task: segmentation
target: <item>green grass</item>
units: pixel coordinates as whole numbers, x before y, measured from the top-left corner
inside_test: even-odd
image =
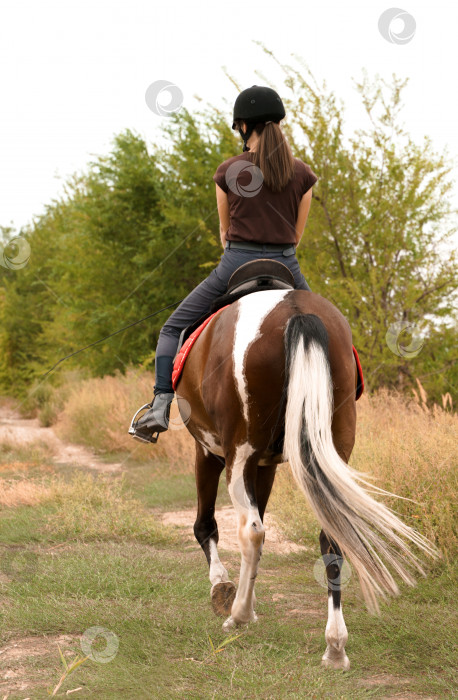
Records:
[[[5,661],[7,653],[0,655],[0,680],[6,668],[28,684],[23,690],[14,690],[13,678],[0,681],[0,697],[16,700],[47,698],[64,673],[55,639],[67,635],[60,645],[67,662],[82,654],[79,637],[94,625],[111,631],[120,643],[117,653],[108,664],[87,659],[62,684],[57,697],[65,697],[66,691],[82,686],[73,697],[103,700],[135,700],[143,698],[242,699],[338,698],[351,700],[399,697],[449,698],[456,688],[454,646],[456,584],[450,565],[435,569],[413,589],[403,586],[401,596],[381,604],[381,617],[369,616],[353,577],[343,592],[343,609],[350,637],[346,648],[353,667],[346,673],[321,669],[327,609],[327,592],[314,580],[313,567],[319,555],[318,540],[290,522],[289,535],[309,545],[310,550],[286,556],[263,552],[256,586],[258,623],[244,629],[215,655],[214,650],[227,639],[211,609],[207,562],[197,543],[159,524],[152,510],[195,508],[196,496],[192,475],[176,475],[167,464],[128,465],[122,480],[118,475],[85,474],[84,470],[54,467],[54,471],[22,471],[17,456],[8,478],[39,479],[52,490],[41,503],[0,510],[0,646],[33,640],[41,651]],[[238,579],[239,555],[233,552],[220,553],[234,581]],[[222,477],[219,503],[227,503],[227,491]],[[98,640],[93,648],[102,650],[105,642]]]
[[[225,639],[221,629],[221,620],[214,617],[209,604],[209,584],[203,556],[196,546],[185,551],[171,541],[167,548],[157,548],[137,543],[78,543],[56,552],[35,549],[34,571],[17,563],[15,578],[0,588],[4,604],[1,615],[1,642],[30,635],[54,635],[63,633],[76,636],[68,648],[78,652],[78,636],[94,625],[109,629],[119,639],[119,651],[108,665],[87,661],[62,688],[83,687],[82,697],[113,698],[213,697],[258,698],[334,697],[345,698],[386,697],[387,690],[406,690],[449,698],[453,682],[453,628],[443,622],[449,620],[454,606],[453,586],[446,573],[421,583],[415,591],[405,591],[403,597],[383,606],[381,619],[366,614],[356,588],[345,589],[344,600],[345,617],[350,634],[347,650],[354,664],[348,673],[324,671],[319,665],[324,646],[326,592],[317,585],[311,573],[314,560],[308,553],[286,557],[265,555],[257,585],[259,623],[245,630],[218,655],[212,654],[209,636],[216,647]],[[379,673],[394,677],[387,686],[365,687],[364,682]],[[49,658],[48,686],[58,679],[59,659]],[[225,555],[234,573],[238,565],[237,555]],[[46,697],[46,690],[37,688],[32,698]],[[307,609],[321,609],[322,613],[307,615]],[[281,594],[285,597],[273,603],[272,594]],[[303,615],[290,612],[303,607]],[[409,680],[399,686],[395,678]],[[25,696],[12,694],[8,700]]]
[[[0,441],[0,465],[4,466],[13,463],[18,466],[22,462],[29,466],[37,466],[43,464],[44,461],[51,459],[53,453],[50,447],[47,443],[41,441],[22,444],[15,442],[10,443],[6,441]],[[1,474],[4,475],[3,469]]]
[[[194,474],[184,473],[175,473],[174,469],[164,461],[154,464],[138,464],[126,461],[125,484],[131,494],[147,507],[158,509],[166,511],[190,508],[195,508],[197,503],[196,487]],[[220,480],[217,502],[218,506],[231,504],[226,485],[224,471]]]

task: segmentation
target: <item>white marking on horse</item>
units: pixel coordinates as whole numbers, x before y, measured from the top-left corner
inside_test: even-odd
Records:
[[[213,585],[223,582],[229,582],[228,572],[221,562],[219,558],[216,541],[212,538],[209,541],[210,567],[209,575],[210,581]]]
[[[231,615],[224,623],[223,629],[226,633],[238,624],[258,620],[254,610],[254,585],[264,538],[264,527],[260,517],[257,505],[251,505],[245,485],[243,476],[247,461],[254,452],[253,447],[247,442],[236,448],[231,474],[229,489],[230,496],[238,517],[238,539],[242,557],[239,582],[236,596],[232,606]]]
[[[225,456],[217,437],[208,431],[203,431],[202,429],[201,434],[202,437],[198,441],[208,450],[213,454],[220,456]]]
[[[209,453],[219,456],[224,457],[224,454],[217,436],[196,426],[194,430],[193,434],[195,438],[201,445],[203,447],[204,453],[207,457]]]
[[[229,488],[229,492],[235,508],[238,514],[242,513],[247,516],[249,511],[252,507],[246,492],[243,474],[246,463],[248,459],[254,452],[254,448],[247,442],[237,446],[232,466]]]
[[[329,667],[347,669],[350,667],[350,662],[345,652],[345,645],[348,639],[348,633],[343,616],[341,604],[338,608],[334,607],[332,595],[328,595],[328,618],[325,633],[327,648],[322,658],[322,665]]]
[[[236,323],[233,353],[233,359],[235,383],[237,388],[246,422],[248,423],[248,392],[246,382],[245,362],[249,347],[260,337],[260,328],[265,318],[291,290],[272,290],[249,294],[238,301],[238,317]]]

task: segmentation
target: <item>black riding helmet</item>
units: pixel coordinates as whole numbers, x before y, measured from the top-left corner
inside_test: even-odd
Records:
[[[273,121],[277,123],[285,117],[285,109],[282,100],[276,91],[268,87],[254,85],[250,88],[247,88],[239,94],[234,104],[232,129],[236,129],[236,120],[240,119],[247,123],[247,132],[244,134],[240,127],[238,130],[244,142],[243,152],[249,150],[247,143],[257,123]]]

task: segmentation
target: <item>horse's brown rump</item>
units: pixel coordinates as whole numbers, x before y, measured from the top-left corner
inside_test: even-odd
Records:
[[[232,450],[233,445],[248,441],[258,450],[266,450],[266,456],[273,457],[267,445],[275,443],[283,431],[284,407],[282,400],[285,376],[284,334],[289,319],[296,314],[314,314],[324,322],[329,338],[329,358],[334,390],[335,413],[333,427],[337,431],[335,437],[344,458],[348,458],[354,439],[354,420],[348,420],[355,412],[355,365],[352,348],[351,330],[344,316],[329,302],[318,294],[300,290],[279,293],[279,301],[263,319],[255,338],[247,343],[244,366],[247,395],[248,421],[244,417],[242,404],[234,377],[234,345],[236,332],[241,332],[238,324],[243,298],[222,311],[209,325],[198,339],[187,361],[178,391],[189,402],[192,396],[193,411],[188,427],[196,438],[200,430],[211,428],[212,435],[218,436],[222,451]],[[261,315],[269,292],[259,292],[252,295]],[[345,410],[345,421],[339,419]],[[341,434],[344,424],[346,436]]]

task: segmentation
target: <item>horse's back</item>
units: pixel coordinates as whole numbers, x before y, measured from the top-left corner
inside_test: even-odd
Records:
[[[254,293],[243,297],[221,312],[207,327],[197,341],[187,362],[178,392],[189,401],[192,397],[193,413],[191,425],[198,431],[198,425],[212,425],[210,432],[216,437],[223,432],[233,442],[243,441],[248,429],[253,433],[254,426],[262,426],[262,435],[274,440],[281,431],[282,419],[281,412],[285,375],[284,333],[290,317],[299,314],[314,314],[320,318],[328,332],[331,373],[340,393],[346,394],[354,388],[354,379],[349,379],[354,363],[352,352],[350,328],[345,318],[334,305],[319,295],[303,290],[274,290]]]
[[[236,303],[233,316],[221,317],[219,325],[214,328],[211,342],[213,349],[219,348],[219,357],[230,349],[225,344],[225,339],[231,336],[233,373],[240,394],[243,394],[243,384],[248,383],[263,389],[259,379],[273,392],[278,384],[283,387],[284,372],[284,335],[289,320],[295,315],[312,314],[318,317],[325,326],[329,341],[329,357],[332,374],[337,373],[342,366],[354,366],[351,330],[347,321],[340,311],[330,302],[320,295],[301,290],[276,290],[255,293],[242,298]],[[280,383],[276,381],[277,376],[281,379]]]

